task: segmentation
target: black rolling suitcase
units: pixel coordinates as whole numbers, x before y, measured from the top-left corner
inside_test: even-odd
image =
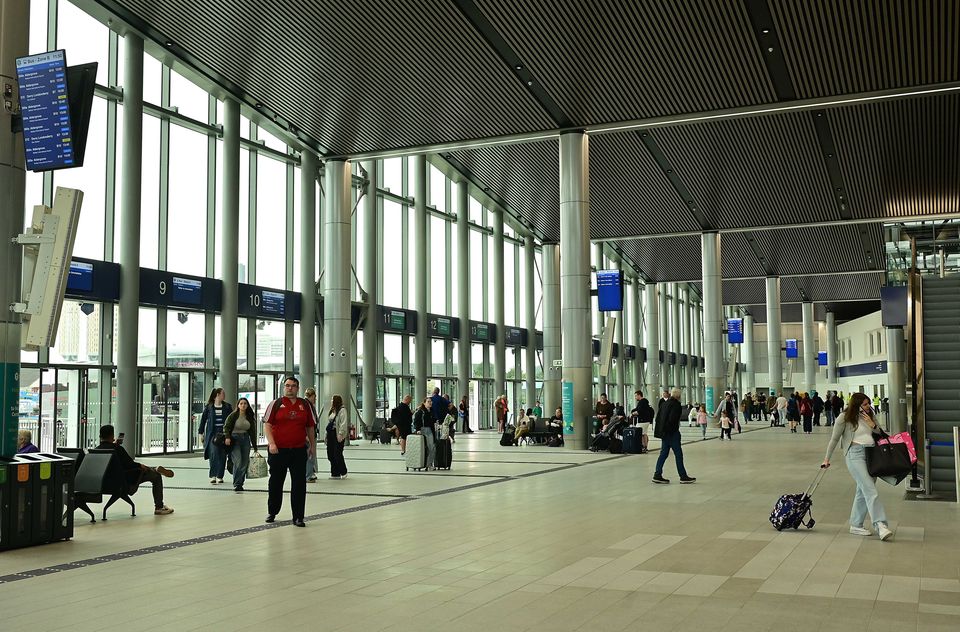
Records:
[[[436,444],[435,455],[435,468],[450,470],[452,463],[452,443],[447,439],[439,439]]]
[[[642,428],[632,426],[624,429],[622,434],[623,438],[623,453],[632,454],[640,454],[643,452],[642,437]]]
[[[508,427],[504,433],[503,433],[499,442],[500,445],[505,447],[514,445],[514,437],[515,433],[514,429]]]
[[[392,442],[393,433],[388,430],[384,428],[380,430],[379,437],[379,442],[382,444],[391,444]]]

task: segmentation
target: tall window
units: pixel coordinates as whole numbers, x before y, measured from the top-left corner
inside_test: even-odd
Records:
[[[204,275],[206,259],[207,149],[207,137],[177,125],[171,125],[170,136],[170,159],[169,172],[170,182],[168,198],[168,270],[197,275]]]

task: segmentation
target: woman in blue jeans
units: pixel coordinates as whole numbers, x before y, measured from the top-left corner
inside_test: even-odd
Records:
[[[864,393],[856,393],[851,397],[849,405],[843,414],[837,418],[823,463],[823,467],[830,467],[830,458],[839,443],[845,456],[847,467],[856,485],[856,490],[850,517],[850,533],[856,535],[869,536],[874,533],[863,526],[868,510],[874,526],[881,540],[888,541],[893,535],[887,524],[887,517],[876,487],[876,479],[868,474],[866,460],[866,447],[876,445],[872,432],[878,427],[869,398]]]
[[[229,415],[224,423],[225,445],[231,452],[231,459],[234,465],[233,470],[233,484],[236,492],[242,492],[248,469],[251,448],[257,452],[257,434],[256,417],[247,399],[241,397],[235,410]]]

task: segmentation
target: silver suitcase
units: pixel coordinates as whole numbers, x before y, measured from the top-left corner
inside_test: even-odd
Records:
[[[411,434],[407,437],[406,448],[406,470],[423,470],[427,468],[426,458],[425,437],[420,434]]]

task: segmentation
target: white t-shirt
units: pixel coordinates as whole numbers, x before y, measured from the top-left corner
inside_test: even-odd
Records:
[[[875,440],[872,433],[872,429],[861,416],[858,420],[858,424],[853,437],[852,442],[858,444],[866,446],[871,446],[875,445]]]
[[[780,396],[776,401],[776,405],[777,409],[783,410],[787,408],[788,403],[786,397]]]

